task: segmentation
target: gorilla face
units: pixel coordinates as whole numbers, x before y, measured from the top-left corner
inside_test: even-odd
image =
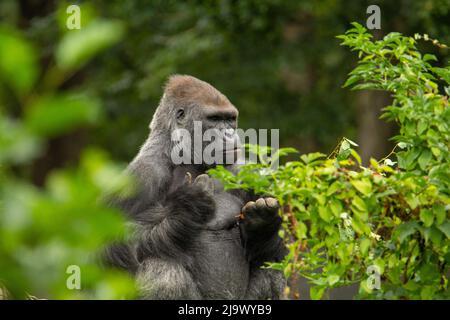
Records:
[[[183,151],[191,150],[190,154],[194,164],[200,164],[199,160],[201,157],[201,164],[208,166],[213,166],[219,164],[232,164],[237,161],[240,151],[240,141],[236,131],[237,127],[238,110],[232,104],[226,101],[219,104],[196,104],[185,106],[178,106],[175,113],[177,129],[185,129],[184,133],[189,133],[191,139],[182,139],[183,147]]]

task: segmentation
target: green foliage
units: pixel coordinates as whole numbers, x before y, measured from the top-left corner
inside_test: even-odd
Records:
[[[101,98],[107,121],[97,122],[89,141],[109,151],[117,159],[127,161],[132,158],[148,132],[148,124],[161,96],[161,87],[168,76],[174,73],[189,74],[211,83],[230,98],[240,111],[239,124],[243,128],[284,128],[280,132],[280,145],[292,145],[304,152],[333,148],[337,136],[346,136],[356,141],[366,122],[358,121],[364,109],[359,95],[349,91],[334,89],[345,80],[345,72],[355,60],[338,45],[334,36],[345,31],[350,21],[366,21],[368,3],[358,0],[324,0],[320,1],[276,0],[240,1],[232,0],[210,1],[137,0],[127,1],[94,0],[77,2],[81,9],[81,31],[89,26],[96,16],[118,18],[125,24],[127,35],[119,44],[109,49],[75,75],[74,80],[83,92],[94,92]],[[34,1],[1,0],[0,5],[0,21],[25,28],[25,35],[41,48],[41,61],[46,62],[52,52],[57,52],[61,33],[75,34],[66,29],[67,7],[75,2],[66,0],[49,2],[44,6],[33,5],[23,8]],[[375,32],[377,37],[387,30],[400,30],[411,33],[422,30],[448,43],[450,39],[450,28],[448,21],[450,2],[446,0],[403,1],[378,0],[382,13],[382,30]],[[387,143],[376,151],[377,156],[391,147]],[[432,52],[439,58],[444,53],[436,48]],[[365,161],[371,151],[360,150]],[[107,31],[108,39],[115,34]]]
[[[416,39],[392,32],[380,40],[374,41],[365,28],[354,22],[354,27],[338,38],[359,55],[358,65],[351,73],[345,85],[357,89],[376,89],[391,92],[393,103],[384,109],[383,118],[397,122],[401,132],[394,138],[397,143],[392,153],[380,161],[371,158],[369,167],[363,167],[359,156],[355,150],[356,144],[344,137],[330,156],[316,153],[302,155],[299,161],[292,161],[273,169],[270,162],[245,165],[235,176],[220,166],[209,173],[225,182],[227,188],[254,189],[257,193],[275,195],[282,205],[283,230],[279,233],[288,245],[289,253],[283,262],[269,264],[272,268],[283,270],[287,276],[298,274],[308,279],[312,285],[310,293],[312,299],[322,299],[327,289],[359,283],[359,298],[384,299],[426,299],[449,298],[448,281],[450,257],[449,251],[450,167],[450,109],[448,104],[450,68],[433,67],[434,56],[428,54],[422,55],[416,48]],[[369,268],[379,271],[381,287],[372,286],[374,277]],[[292,152],[281,149],[278,153]]]
[[[31,190],[27,195],[39,194],[34,199],[48,197],[56,202],[48,181],[45,189],[36,189],[31,183],[36,157],[47,154],[49,159],[58,158],[60,150],[47,149],[49,139],[53,142],[73,130],[89,126],[89,143],[109,151],[117,159],[129,160],[148,132],[148,123],[161,96],[161,85],[171,73],[191,74],[210,82],[227,95],[240,110],[241,127],[265,128],[282,127],[280,142],[309,150],[326,150],[334,144],[336,136],[356,137],[357,101],[352,92],[335,89],[343,80],[346,68],[352,63],[351,57],[332,40],[335,34],[344,31],[350,21],[365,21],[367,4],[356,0],[299,1],[295,0],[239,1],[230,0],[216,1],[113,1],[97,0],[80,3],[82,30],[72,31],[66,29],[66,9],[70,1],[49,2],[44,5],[31,5],[33,1],[1,0],[0,5],[0,181],[0,190],[17,184]],[[448,42],[450,34],[448,20],[449,2],[444,0],[400,2],[381,0],[382,16],[382,30],[427,30],[430,35]],[[413,151],[409,141],[400,134],[396,155],[404,151],[399,171],[397,159],[383,159],[379,165],[393,168],[394,172],[411,172],[411,181],[416,182],[416,176],[427,170],[433,175],[423,175],[427,185],[431,177],[438,194],[442,195],[445,168],[432,170],[443,158],[441,133],[436,127],[426,128],[429,119],[416,126],[428,140],[408,134],[408,139],[420,139],[431,147]],[[79,162],[76,156],[71,158],[73,169],[60,172],[69,182],[81,176],[78,186],[81,195],[85,189],[93,198],[106,188],[116,175],[115,166],[97,151],[91,151]],[[422,226],[431,224],[432,231],[426,233],[429,242],[439,234],[448,234],[447,209],[440,205],[436,211],[428,205],[418,218],[400,223],[397,231],[402,242],[420,235]],[[17,284],[14,294],[21,298],[25,290],[40,297],[63,297],[67,294],[50,294],[53,284],[64,285],[61,281],[46,280],[38,285],[26,278],[8,276],[9,282]],[[344,162],[349,156],[358,163],[359,157],[348,139],[338,146],[332,157]],[[260,191],[268,190],[270,182],[266,176],[248,169],[248,187],[261,184]],[[376,192],[377,188],[357,180],[349,184],[364,202],[367,198],[362,192]],[[317,154],[302,155],[302,165],[313,166],[323,159]],[[307,220],[298,220],[298,236],[309,234],[311,228]],[[417,191],[405,199],[406,205],[421,206]],[[83,279],[92,284],[91,291],[98,297],[107,297],[93,286],[96,280],[92,277]],[[448,72],[435,67],[431,73],[448,81]],[[71,150],[79,147],[77,139],[66,139],[64,146]],[[5,215],[4,204],[10,202],[2,192],[0,196],[0,216]],[[0,248],[0,263],[6,264],[19,258],[6,256]],[[317,286],[311,290],[315,298],[324,294],[326,286]],[[94,184],[94,172],[102,172],[103,184]],[[333,222],[330,212],[321,209],[318,215]],[[424,34],[426,49],[431,51],[433,42]],[[432,56],[424,55],[422,60],[435,66]],[[97,20],[98,14],[122,20]],[[356,231],[341,227],[342,234],[351,235]],[[335,287],[341,284],[334,275],[329,280]],[[128,30],[126,38],[112,47],[119,39],[124,30]],[[403,103],[400,109],[408,119],[410,114]],[[373,246],[366,239],[361,247],[368,250]],[[439,59],[446,52],[435,48],[434,52]],[[429,79],[444,90],[443,81]],[[33,242],[40,248],[44,241],[37,237]],[[88,170],[81,163],[92,162],[93,168]],[[66,236],[62,233],[52,235],[58,241]],[[412,133],[415,129],[410,125],[401,129]],[[13,262],[25,273],[26,265]],[[68,229],[75,224],[67,217]],[[69,252],[73,247],[61,240]],[[363,208],[361,201],[356,201],[354,205]],[[25,197],[21,202],[34,203]],[[23,30],[17,33],[13,25]],[[101,212],[104,207],[95,202]],[[71,200],[70,208],[77,205]],[[357,77],[354,83],[362,84]]]
[[[98,101],[85,95],[79,94],[77,95],[60,94],[54,95],[41,96],[26,110],[24,120],[27,128],[36,135],[50,137],[69,131],[83,124],[94,124],[98,119],[100,110]]]
[[[134,282],[126,275],[112,269],[101,267],[97,256],[109,241],[124,236],[125,222],[121,213],[106,206],[99,199],[109,193],[129,191],[129,179],[121,173],[123,168],[110,161],[105,153],[97,149],[86,149],[78,163],[70,168],[51,171],[43,189],[30,184],[27,174],[16,175],[32,164],[33,160],[45,151],[48,138],[55,137],[80,127],[97,123],[102,111],[98,100],[94,97],[72,91],[58,89],[60,85],[69,74],[65,70],[76,68],[102,50],[117,42],[121,36],[119,24],[102,21],[100,29],[98,23],[92,27],[68,33],[62,38],[56,58],[61,68],[56,67],[46,72],[41,71],[37,63],[37,50],[17,31],[4,28],[0,29],[0,141],[0,297],[8,291],[7,298],[24,298],[31,297],[59,299],[88,298],[104,299],[134,297]],[[80,267],[81,290],[69,290],[65,283],[71,274],[67,268],[72,265]],[[5,94],[9,88],[14,92],[14,101],[18,101],[21,119],[7,113]],[[43,79],[43,86],[36,82],[39,74]]]
[[[79,67],[83,64],[88,61],[97,53],[115,43],[122,38],[124,31],[124,27],[120,22],[104,21],[98,20],[100,21],[94,21],[85,27],[81,29],[81,32],[69,32],[62,40],[57,50],[56,59],[59,66],[64,69],[69,69]]]
[[[0,27],[0,72],[4,78],[8,80],[12,88],[18,92],[18,94],[22,94],[29,90],[36,80],[37,74],[37,59],[35,49],[13,30],[9,30],[5,27]],[[21,66],[18,69],[17,66]]]
[[[328,0],[318,1],[278,0],[238,1],[232,0],[210,1],[201,0],[189,1],[136,0],[128,2],[114,2],[102,0],[88,1],[95,10],[105,15],[119,18],[127,24],[127,38],[116,47],[98,59],[99,63],[89,66],[89,77],[85,82],[86,89],[99,91],[113,126],[108,121],[98,126],[92,140],[104,147],[115,146],[111,151],[115,158],[127,160],[133,156],[147,134],[148,123],[161,97],[161,88],[168,76],[174,73],[189,74],[209,82],[230,98],[240,111],[239,121],[241,128],[283,128],[280,132],[280,144],[293,146],[303,151],[328,150],[334,146],[338,136],[347,136],[356,141],[360,103],[359,96],[347,90],[335,90],[345,79],[345,75],[354,59],[338,46],[334,36],[345,31],[350,21],[365,21],[368,3],[358,0]],[[381,0],[376,3],[382,8],[382,30],[402,30],[410,32],[426,30],[432,35],[446,41],[450,40],[450,29],[447,22],[450,3],[444,0],[398,2]],[[48,24],[49,18],[35,18],[34,28]],[[82,6],[83,18],[90,14]],[[49,34],[48,27],[39,32]]]

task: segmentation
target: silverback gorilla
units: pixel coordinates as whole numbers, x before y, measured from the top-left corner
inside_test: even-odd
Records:
[[[225,191],[219,181],[210,178],[205,172],[214,165],[200,164],[174,164],[171,158],[172,149],[179,147],[172,139],[172,131],[181,128],[193,133],[194,121],[202,121],[202,130],[213,129],[236,129],[238,111],[223,94],[207,83],[190,76],[174,75],[167,81],[164,94],[150,124],[151,133],[138,154],[128,167],[128,171],[138,180],[138,191],[136,195],[117,204],[130,218],[135,226],[134,236],[128,243],[115,245],[107,250],[107,259],[110,264],[128,270],[136,277],[141,296],[146,299],[279,299],[283,292],[285,280],[279,271],[261,268],[265,261],[279,261],[284,257],[286,249],[278,235],[281,220],[278,214],[279,204],[274,198],[257,196],[240,190]],[[237,172],[237,163],[225,164],[226,169]],[[236,148],[228,149],[224,147],[222,153],[238,152]],[[231,138],[225,135],[224,139]]]

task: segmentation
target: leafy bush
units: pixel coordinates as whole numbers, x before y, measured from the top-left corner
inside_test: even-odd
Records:
[[[98,201],[105,193],[124,189],[128,184],[128,179],[121,174],[123,168],[110,161],[105,153],[94,149],[85,150],[78,164],[71,168],[52,171],[47,178],[45,188],[38,188],[30,183],[29,168],[33,160],[45,151],[47,140],[77,128],[99,122],[102,111],[98,101],[94,97],[71,90],[60,89],[62,83],[84,63],[119,40],[123,32],[121,24],[113,21],[101,21],[91,27],[66,33],[59,44],[54,66],[45,72],[41,71],[38,63],[39,51],[17,31],[6,27],[0,28],[0,255],[0,298],[27,298],[31,297],[59,299],[64,298],[114,298],[133,297],[134,285],[131,279],[115,270],[101,267],[96,256],[109,240],[123,234],[125,224],[121,214]],[[80,269],[81,290],[71,290],[65,285],[72,273],[70,265],[77,265]]]
[[[289,248],[289,253],[282,262],[268,264],[272,268],[283,270],[286,276],[302,275],[312,284],[310,294],[313,299],[321,299],[327,289],[359,283],[359,298],[390,299],[426,299],[449,298],[448,281],[450,257],[449,185],[450,163],[450,110],[448,104],[450,92],[450,68],[435,67],[430,63],[437,58],[429,54],[422,55],[416,47],[416,39],[423,38],[428,41],[428,36],[407,37],[397,33],[391,33],[376,42],[364,27],[354,22],[352,29],[338,37],[342,43],[358,53],[359,61],[344,86],[356,89],[382,90],[390,92],[393,99],[392,104],[384,109],[382,118],[398,123],[400,133],[393,138],[397,143],[391,154],[379,161],[371,158],[369,167],[364,167],[352,141],[344,138],[330,156],[316,153],[302,155],[299,161],[291,161],[274,169],[271,164],[276,158],[293,152],[293,149],[280,149],[268,159],[264,159],[267,148],[254,148],[261,158],[259,164],[246,164],[236,176],[221,167],[209,171],[212,175],[223,180],[227,188],[254,189],[257,193],[276,195],[282,206],[283,229],[280,233]],[[381,281],[377,284],[377,275]]]

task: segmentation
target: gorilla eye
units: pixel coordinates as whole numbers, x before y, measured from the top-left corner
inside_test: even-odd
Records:
[[[176,114],[176,118],[178,119],[182,119],[184,117],[185,113],[183,109],[178,109],[180,110],[177,110]]]

